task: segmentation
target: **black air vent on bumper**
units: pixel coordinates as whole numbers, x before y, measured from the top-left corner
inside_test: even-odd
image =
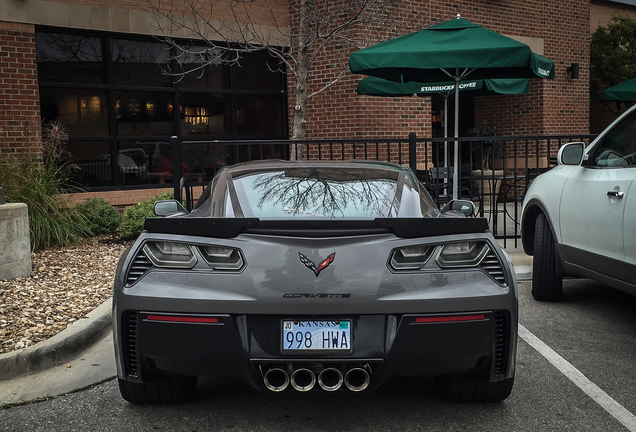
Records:
[[[480,268],[487,272],[494,280],[503,285],[507,284],[506,283],[506,276],[500,261],[496,254],[491,250],[490,250],[487,255],[480,264]]]
[[[495,311],[495,329],[496,333],[495,338],[495,348],[494,371],[494,375],[502,375],[506,373],[507,364],[510,351],[510,322],[509,313],[506,311]]]
[[[137,343],[137,312],[129,311],[124,313],[122,334],[126,375],[131,376],[137,376],[138,372]]]
[[[141,249],[134,258],[129,270],[126,280],[126,285],[131,285],[144,275],[151,267],[152,269],[152,264]]]

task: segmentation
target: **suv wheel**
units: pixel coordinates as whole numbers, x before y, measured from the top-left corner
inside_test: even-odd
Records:
[[[559,301],[562,297],[562,277],[557,274],[556,267],[556,251],[554,237],[550,226],[544,214],[539,214],[535,222],[534,253],[532,280],[532,294],[535,299],[539,301]]]

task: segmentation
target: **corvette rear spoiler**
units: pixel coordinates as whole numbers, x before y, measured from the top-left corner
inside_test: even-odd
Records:
[[[358,220],[346,219],[273,219],[261,220],[257,218],[218,218],[175,217],[171,218],[147,218],[144,225],[144,230],[151,233],[187,235],[220,238],[234,238],[243,233],[294,236],[319,237],[344,236],[379,234],[391,232],[402,238],[411,238],[458,234],[484,233],[489,231],[488,220],[484,218],[447,217],[427,218],[382,218]]]

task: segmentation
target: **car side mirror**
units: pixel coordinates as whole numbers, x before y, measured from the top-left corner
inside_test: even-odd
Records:
[[[563,165],[578,165],[582,162],[585,150],[585,144],[582,142],[572,142],[564,145],[559,149],[557,156],[557,160],[558,164]]]
[[[176,200],[162,200],[154,203],[153,210],[156,216],[166,216],[172,213],[187,213],[187,210],[183,206],[183,205]]]
[[[453,212],[457,212],[462,214],[467,217],[470,217],[475,215],[476,208],[474,203],[472,201],[464,200],[450,200],[441,210],[442,213]]]

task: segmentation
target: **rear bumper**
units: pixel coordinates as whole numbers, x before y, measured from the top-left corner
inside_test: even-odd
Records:
[[[441,313],[331,317],[352,319],[352,351],[348,353],[293,355],[282,354],[281,345],[281,320],[291,316],[208,314],[178,314],[178,317],[210,318],[201,322],[170,322],[173,313],[162,311],[146,311],[132,310],[116,311],[115,344],[119,378],[135,381],[149,381],[157,374],[201,375],[235,377],[261,390],[267,389],[263,377],[272,368],[280,369],[290,376],[298,369],[309,369],[318,377],[321,371],[328,368],[340,370],[343,377],[350,369],[363,368],[368,371],[370,388],[376,387],[396,376],[429,376],[464,373],[482,381],[493,381],[513,377],[516,350],[517,320],[516,307],[506,310],[485,310],[455,313]],[[167,321],[148,320],[149,315],[167,316]],[[416,318],[436,318],[430,322],[416,322]],[[469,320],[462,319],[469,314]]]

